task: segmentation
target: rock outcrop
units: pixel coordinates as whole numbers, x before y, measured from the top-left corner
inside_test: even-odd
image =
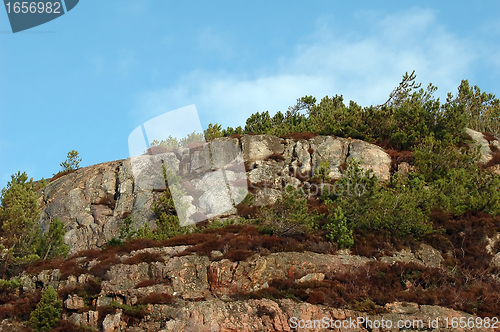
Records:
[[[41,192],[43,207],[40,222],[46,230],[50,221],[57,216],[65,223],[65,242],[70,245],[72,253],[85,249],[100,247],[110,239],[117,236],[125,218],[130,215],[136,228],[148,223],[151,228],[155,228],[155,217],[150,207],[165,188],[162,165],[166,165],[169,170],[181,177],[180,183],[185,190],[183,202],[187,204],[187,217],[193,216],[191,222],[197,222],[201,219],[236,214],[235,206],[245,197],[248,189],[254,190],[257,205],[269,204],[276,200],[284,186],[289,185],[303,188],[307,195],[311,187],[308,181],[319,167],[328,167],[327,174],[332,178],[342,177],[340,166],[352,159],[360,160],[363,168],[372,169],[381,181],[389,180],[391,159],[381,147],[361,141],[327,136],[317,136],[307,140],[284,139],[266,135],[248,135],[240,138],[221,138],[206,144],[169,152],[134,157],[87,167],[64,176],[47,185]]]
[[[25,274],[21,276],[24,292],[34,291],[37,287],[44,289],[51,285],[61,294],[68,294],[64,300],[66,312],[62,318],[77,324],[89,326],[102,331],[265,331],[329,331],[333,329],[344,331],[396,330],[396,324],[408,324],[405,330],[412,331],[437,330],[456,330],[451,327],[452,318],[477,319],[471,315],[443,307],[399,302],[388,303],[376,313],[363,312],[285,299],[262,298],[257,299],[238,297],[267,288],[272,280],[295,280],[296,284],[321,282],[326,276],[345,271],[354,271],[376,260],[341,252],[334,255],[308,252],[289,252],[273,253],[266,256],[255,255],[243,261],[233,262],[227,259],[213,260],[206,256],[191,255],[179,256],[189,246],[146,248],[119,255],[116,263],[109,268],[102,281],[89,274],[73,274],[63,278],[60,269],[44,270],[33,275]],[[414,253],[406,250],[396,253],[391,257],[382,257],[379,261],[412,262],[427,267],[443,268],[441,253],[429,246],[423,246]],[[143,313],[134,319],[126,309],[139,305],[139,300],[155,295],[170,301],[164,304],[145,304]],[[91,279],[100,283],[100,290],[94,297],[85,299],[73,293],[85,287]],[[146,253],[156,257],[156,261],[130,264],[130,258]],[[371,325],[382,321],[394,323],[393,329],[378,329]],[[116,302],[124,308],[110,313],[103,309]],[[3,321],[0,326],[11,326],[13,322]],[[96,265],[96,260],[90,260],[87,267]],[[444,329],[445,319],[450,324],[450,329]],[[493,329],[477,329],[470,331],[492,331]],[[81,263],[86,259],[79,257]],[[439,321],[439,329],[435,325]]]
[[[230,251],[242,250],[224,245],[213,249],[210,240],[204,243],[204,255],[194,249],[195,240],[162,247],[136,247],[131,252],[124,249],[88,250],[68,259],[20,276],[22,285],[17,295],[33,294],[50,286],[57,290],[64,306],[63,319],[78,325],[86,325],[101,331],[325,331],[458,330],[450,324],[461,319],[476,321],[477,317],[450,308],[390,300],[377,307],[368,296],[366,303],[344,304],[337,307],[307,297],[322,287],[332,286],[339,274],[347,279],[358,271],[367,271],[370,266],[382,267],[420,266],[446,278],[455,272],[449,270],[449,255],[426,244],[391,252],[390,256],[363,257],[351,254],[348,250],[330,251],[322,247],[326,243],[316,243],[317,253],[296,249],[272,251],[267,247],[260,252],[246,251],[244,258],[228,258]],[[311,178],[320,170],[331,179],[339,179],[347,162],[357,159],[363,169],[371,169],[380,181],[388,181],[394,172],[406,174],[414,168],[406,162],[395,161],[387,152],[378,146],[361,141],[330,136],[317,136],[306,139],[286,139],[264,135],[249,135],[238,138],[221,138],[206,144],[193,145],[174,152],[160,151],[153,155],[144,155],[82,168],[52,182],[39,192],[43,207],[40,222],[45,229],[56,216],[65,223],[65,240],[71,247],[71,254],[84,250],[101,247],[110,239],[117,236],[125,218],[130,216],[137,228],[147,223],[153,229],[156,225],[151,206],[166,189],[163,168],[181,180],[169,184],[170,189],[178,185],[183,189],[182,204],[185,208],[186,218],[194,222],[208,218],[237,216],[236,206],[250,191],[254,196],[256,205],[270,204],[280,197],[283,188],[289,185],[302,189],[306,195],[313,196],[332,183],[319,183]],[[498,140],[487,140],[483,134],[468,130],[469,134],[480,147],[483,165],[490,163],[498,146]],[[291,293],[274,298],[277,283],[291,283],[289,290],[308,288],[307,296],[300,301]],[[500,268],[500,253],[495,251],[500,239],[498,235],[487,239],[487,251],[492,257],[490,264],[492,269]],[[11,318],[0,321],[0,331],[22,330],[24,324]],[[402,276],[395,284],[403,293],[423,290]],[[0,312],[9,312],[15,304],[11,301],[2,306]],[[226,239],[238,233],[230,230],[230,234],[214,235]],[[378,327],[373,325],[385,321],[393,326]],[[490,328],[478,328],[470,331],[494,331]],[[251,241],[256,238],[242,237],[240,241]]]
[[[147,223],[154,230],[156,219],[150,207],[165,188],[162,166],[179,176],[181,185],[185,192],[180,201],[185,207],[187,224],[218,216],[236,215],[235,207],[246,195],[248,190],[254,194],[256,205],[272,204],[280,195],[285,186],[292,185],[296,188],[301,187],[307,195],[316,195],[329,185],[312,185],[310,179],[322,167],[331,179],[342,177],[342,166],[350,160],[357,160],[364,169],[371,169],[381,182],[391,177],[391,157],[380,147],[363,141],[329,136],[317,136],[307,139],[284,139],[267,135],[246,135],[239,138],[221,138],[204,145],[199,144],[173,152],[164,152],[105,163],[80,169],[48,184],[40,193],[43,206],[40,222],[46,230],[50,221],[57,216],[65,223],[65,242],[70,245],[72,253],[85,249],[100,247],[118,234],[124,219],[129,215],[134,222],[134,227],[140,227]],[[481,148],[481,162],[488,162],[498,141],[488,142],[482,134],[468,129],[468,133]],[[400,169],[409,168],[406,164]]]

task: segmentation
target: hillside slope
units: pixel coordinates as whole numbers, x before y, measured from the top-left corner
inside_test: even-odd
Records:
[[[435,329],[434,322],[438,320],[440,330],[456,330],[461,318],[474,323],[474,330],[493,331],[493,317],[500,317],[500,217],[479,211],[467,211],[460,215],[433,209],[428,218],[436,231],[421,237],[409,238],[387,237],[386,233],[360,230],[353,233],[355,242],[351,249],[339,250],[339,243],[326,240],[324,227],[306,231],[301,228],[289,230],[287,223],[271,229],[265,224],[253,223],[277,212],[301,220],[312,218],[322,223],[329,208],[319,199],[322,193],[335,190],[336,179],[343,178],[350,160],[358,160],[362,169],[372,169],[380,183],[391,183],[396,174],[406,176],[415,170],[410,153],[388,149],[359,140],[303,133],[284,138],[265,135],[247,135],[216,139],[207,146],[193,146],[174,152],[157,151],[153,154],[86,167],[57,179],[39,191],[42,210],[40,222],[45,228],[56,216],[65,223],[65,240],[71,247],[71,256],[27,265],[17,272],[19,284],[1,287],[0,331],[29,330],[26,323],[45,290],[52,286],[63,303],[62,317],[55,331],[313,331],[328,331],[328,327],[347,322],[354,332],[378,330],[366,321],[412,322],[418,326],[407,327],[407,331]],[[195,232],[161,240],[141,239],[116,241],[122,234],[127,220],[132,221],[132,229],[139,229],[147,224],[152,229],[157,228],[155,206],[168,191],[161,168],[165,163],[185,179],[184,188],[189,199],[188,216],[193,221],[210,219],[200,223]],[[493,160],[499,147],[498,139],[488,140],[480,133],[468,130],[474,145],[480,146],[480,162],[492,172],[499,172],[499,165]],[[220,179],[212,175],[223,168],[226,175],[222,188],[233,194],[245,189],[252,195],[252,201],[231,199],[229,206],[223,196],[204,194],[214,189],[220,191]],[[283,203],[287,185],[302,189],[304,196],[292,196],[289,206]],[[293,210],[306,202],[307,210]],[[238,172],[238,163],[244,164],[244,173]],[[276,209],[265,205],[277,203]],[[139,172],[133,166],[142,165]]]

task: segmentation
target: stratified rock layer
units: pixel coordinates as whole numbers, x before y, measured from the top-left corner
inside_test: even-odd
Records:
[[[328,275],[350,271],[355,271],[376,259],[357,256],[342,250],[336,254],[321,254],[309,252],[282,252],[261,256],[256,254],[244,261],[234,262],[224,259],[211,261],[208,257],[195,255],[179,256],[188,246],[148,248],[118,255],[118,262],[109,268],[101,283],[102,289],[90,306],[85,306],[83,298],[70,293],[63,299],[66,312],[62,318],[78,324],[86,325],[102,331],[129,331],[134,332],[161,331],[331,331],[334,326],[341,331],[379,331],[369,326],[367,321],[391,321],[395,328],[398,323],[414,324],[414,328],[406,328],[405,331],[453,331],[457,329],[444,329],[445,319],[451,324],[452,318],[477,319],[474,316],[443,307],[399,302],[387,303],[380,314],[372,314],[328,306],[297,302],[290,299],[243,299],[240,295],[248,294],[268,287],[273,280],[294,280],[297,284],[309,282],[320,282]],[[21,276],[24,292],[32,292],[38,287],[45,289],[50,285],[59,291],[82,288],[90,279],[99,280],[89,274],[71,275],[63,280],[59,269],[41,271],[33,275],[25,274]],[[426,267],[440,268],[446,271],[440,251],[424,244],[414,252],[403,250],[390,257],[382,257],[379,261],[394,262],[410,262]],[[170,304],[147,304],[146,316],[131,321],[121,310],[99,317],[99,309],[114,302],[131,306],[137,305],[139,299],[152,294],[167,294],[173,298]],[[132,256],[145,253],[156,256],[160,260],[147,263],[127,264]],[[0,325],[0,330],[12,327],[15,322],[4,320]],[[468,331],[492,331],[493,329],[475,328]],[[438,319],[439,329],[431,324]],[[386,332],[399,329],[379,329]],[[90,261],[89,267],[96,263]]]

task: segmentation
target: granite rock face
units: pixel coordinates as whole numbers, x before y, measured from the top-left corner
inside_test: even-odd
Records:
[[[305,140],[284,139],[267,135],[246,135],[239,138],[221,138],[207,143],[195,145],[172,152],[164,152],[104,163],[83,168],[62,177],[49,184],[40,192],[42,205],[40,223],[44,229],[48,229],[48,225],[56,216],[65,223],[65,242],[70,245],[72,253],[85,249],[100,247],[119,234],[119,230],[127,216],[131,217],[136,228],[148,224],[153,230],[156,226],[152,206],[165,189],[163,167],[176,176],[167,178],[170,189],[176,186],[181,189],[172,193],[180,193],[176,205],[182,216],[181,225],[186,225],[219,216],[236,215],[235,206],[244,199],[249,191],[255,196],[255,205],[270,205],[279,198],[283,189],[289,185],[303,189],[306,195],[316,195],[329,188],[329,183],[314,185],[309,179],[323,169],[331,179],[342,177],[341,167],[351,160],[357,160],[364,170],[372,169],[379,181],[388,181],[391,175],[391,157],[380,147],[363,141],[329,136],[318,136]],[[468,133],[481,148],[482,162],[486,162],[492,158],[492,145],[498,145],[498,141],[488,142],[481,133],[468,129]]]
[[[187,204],[185,215],[187,224],[201,221],[199,216],[211,217],[232,215],[236,213],[235,206],[243,200],[253,184],[264,183],[272,185],[256,192],[256,203],[262,205],[270,204],[279,197],[282,189],[288,185],[309,187],[307,178],[313,176],[320,165],[329,165],[328,173],[333,179],[342,176],[339,166],[350,159],[360,160],[363,168],[372,168],[381,181],[389,179],[390,159],[384,151],[377,146],[360,141],[326,136],[319,136],[306,140],[283,139],[266,135],[248,135],[240,138],[221,138],[211,142],[173,152],[163,152],[152,155],[145,155],[86,167],[64,176],[47,185],[41,192],[43,207],[40,222],[45,230],[56,216],[65,223],[65,242],[71,246],[71,253],[85,249],[100,247],[110,239],[117,236],[125,218],[129,215],[134,222],[134,227],[140,227],[146,224],[155,229],[155,218],[151,207],[165,189],[162,166],[179,177],[176,183],[181,186],[185,194],[181,201]],[[249,189],[247,179],[251,184]],[[175,183],[169,183],[170,188]]]
[[[395,302],[386,304],[379,315],[323,305],[295,301],[290,299],[253,298],[238,298],[243,294],[248,294],[268,287],[272,280],[294,280],[297,284],[320,282],[333,273],[356,270],[377,259],[353,255],[346,251],[340,251],[336,254],[321,254],[309,252],[280,252],[262,256],[257,254],[243,261],[233,262],[226,259],[212,260],[208,256],[188,255],[178,255],[189,246],[172,247],[148,248],[118,255],[118,263],[112,265],[101,281],[88,274],[72,275],[63,280],[58,269],[41,271],[33,275],[23,274],[22,279],[24,292],[31,292],[38,288],[46,289],[50,284],[58,291],[66,289],[78,289],[91,279],[101,282],[101,291],[90,305],[89,300],[70,293],[63,300],[66,311],[62,318],[80,325],[86,325],[101,331],[128,331],[132,332],[163,331],[330,331],[334,328],[343,331],[375,331],[367,322],[390,320],[394,324],[400,321],[415,322],[416,326],[405,330],[418,331],[454,329],[442,329],[446,317],[450,323],[453,317],[477,318],[471,315],[444,307]],[[388,258],[392,261],[411,262],[427,267],[446,268],[441,266],[442,258],[439,251],[429,246],[423,246],[414,253],[402,251],[391,257],[381,257],[380,262]],[[137,305],[139,299],[149,295],[168,296],[174,299],[168,304],[146,304],[146,313],[132,321],[122,308],[110,313],[102,309],[114,302],[127,306]],[[128,264],[130,258],[143,253],[155,254],[159,261]],[[0,331],[12,326],[13,322],[6,320],[0,322]],[[337,325],[345,321],[350,323],[348,328]],[[440,322],[439,329],[432,325],[437,318]],[[494,329],[468,329],[472,331],[491,331]]]
[[[480,132],[475,131],[471,129],[467,128],[466,133],[472,138],[473,142],[473,146],[478,147],[479,147],[480,155],[480,162],[485,163],[489,161],[492,157],[492,152],[490,148],[490,143],[485,139],[483,134]],[[497,142],[499,141],[494,141]]]

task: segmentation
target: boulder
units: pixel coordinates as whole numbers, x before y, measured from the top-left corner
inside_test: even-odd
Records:
[[[241,141],[243,153],[243,158],[247,163],[256,161],[261,160],[265,160],[274,153],[283,154],[285,145],[281,144],[282,139],[274,136],[266,135],[245,135],[240,139]]]
[[[467,128],[466,133],[472,138],[473,142],[472,146],[475,147],[479,147],[480,151],[480,160],[478,160],[482,163],[486,163],[492,158],[492,154],[491,150],[489,146],[490,144],[484,137],[484,135],[480,132]]]
[[[104,319],[102,325],[102,332],[113,332],[120,331],[121,320],[121,316],[122,314],[120,311],[119,313],[113,314],[108,314]]]
[[[353,159],[361,162],[360,166],[365,170],[372,169],[377,178],[382,181],[387,181],[390,177],[391,158],[383,149],[375,145],[355,139],[350,142],[347,161]]]
[[[70,294],[66,300],[64,302],[64,306],[68,309],[73,310],[77,310],[82,308],[85,306],[83,298],[76,295],[72,295]]]
[[[330,136],[316,136],[310,140],[313,152],[312,157],[312,162],[316,170],[317,169],[328,165],[329,169],[326,173],[330,178],[340,178],[342,175],[338,167],[345,162],[349,151],[349,143],[347,139]]]
[[[86,325],[92,328],[97,329],[98,327],[98,311],[93,311],[91,310],[86,312],[80,313],[75,313],[71,315],[68,319],[68,321],[75,323],[77,325]]]

